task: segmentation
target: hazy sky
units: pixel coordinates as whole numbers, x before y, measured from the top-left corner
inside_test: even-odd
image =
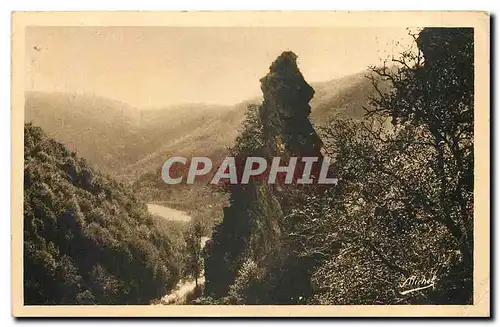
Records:
[[[230,104],[242,101],[260,94],[259,79],[266,74],[271,63],[282,51],[293,50],[298,56],[299,67],[308,82],[324,81],[362,71],[369,65],[377,64],[390,54],[400,52],[401,46],[408,46],[411,42],[404,28],[322,28],[258,27],[236,28],[218,27],[214,28],[202,27],[34,27],[26,29],[26,90],[90,93],[126,102],[139,108],[162,106],[178,103],[195,102]]]

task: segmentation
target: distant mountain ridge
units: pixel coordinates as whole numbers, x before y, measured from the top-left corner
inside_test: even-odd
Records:
[[[172,154],[189,156],[198,155],[210,156],[217,158],[225,155],[227,147],[231,146],[235,138],[247,107],[250,103],[259,104],[261,100],[257,98],[245,101],[233,106],[223,105],[187,104],[171,106],[154,110],[140,110],[121,102],[91,95],[78,94],[27,92],[25,106],[25,121],[34,123],[42,127],[49,136],[61,141],[70,149],[77,152],[103,171],[120,176],[139,176],[143,173],[159,169],[167,156]],[[363,115],[362,106],[367,104],[369,98],[373,93],[370,82],[365,76],[367,72],[360,73],[321,83],[312,83],[316,95],[311,102],[312,112],[311,116],[315,124],[322,125],[332,113],[355,118]]]

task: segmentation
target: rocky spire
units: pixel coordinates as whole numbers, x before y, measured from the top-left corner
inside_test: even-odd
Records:
[[[315,93],[313,89],[305,80],[297,65],[297,54],[288,51],[283,53],[271,64],[269,73],[260,80],[264,99],[263,103],[260,109],[260,118],[268,137],[267,139],[271,141],[268,145],[272,155],[307,156],[316,156],[321,157],[320,151],[322,143],[311,123],[309,117],[311,110],[309,103]]]

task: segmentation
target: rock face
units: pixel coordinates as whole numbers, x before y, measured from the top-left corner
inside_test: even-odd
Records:
[[[265,268],[264,276],[271,269],[280,267],[287,256],[282,239],[284,194],[274,185],[270,185],[264,180],[255,180],[246,185],[231,185],[230,190],[230,205],[224,209],[222,222],[215,228],[211,240],[207,245],[205,256],[206,295],[218,298],[226,296],[238,277],[241,267],[247,262],[255,263],[258,269]],[[305,157],[312,156],[322,158],[321,151],[322,143],[308,118],[311,112],[309,102],[314,95],[314,90],[305,80],[297,66],[297,56],[292,52],[284,52],[271,64],[269,73],[260,80],[264,99],[258,110],[257,120],[252,123],[254,128],[262,132],[259,136],[244,130],[241,135],[247,135],[236,140],[260,145],[247,153],[234,153],[238,156],[264,156],[270,164],[273,157],[281,157],[280,165],[285,165],[291,156]],[[296,188],[294,185],[287,188]]]
[[[266,139],[270,142],[278,142],[277,147],[270,149],[273,155],[282,155],[286,153],[291,156],[321,156],[320,150],[322,143],[309,119],[311,108],[309,104],[314,95],[314,90],[305,80],[297,65],[297,56],[292,52],[284,52],[270,65],[270,72],[260,80],[264,99],[259,111],[261,121],[266,133]],[[282,141],[284,148],[280,147]]]

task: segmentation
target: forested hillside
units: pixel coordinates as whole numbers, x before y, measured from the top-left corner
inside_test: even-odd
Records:
[[[140,202],[124,185],[90,167],[84,159],[79,157],[60,143],[47,137],[41,128],[26,123],[24,137],[24,294],[25,304],[148,304],[151,300],[160,298],[177,283],[180,271],[177,264],[180,253],[173,245],[168,236],[157,228],[144,203]]]
[[[137,130],[140,116],[138,110],[121,102],[91,95],[58,93],[27,92],[25,102],[25,122],[31,122],[42,128],[48,136],[62,142],[69,150],[77,152],[88,160],[90,164],[102,171],[110,173],[118,172],[124,164],[132,163],[142,158],[146,155],[151,144]]]

